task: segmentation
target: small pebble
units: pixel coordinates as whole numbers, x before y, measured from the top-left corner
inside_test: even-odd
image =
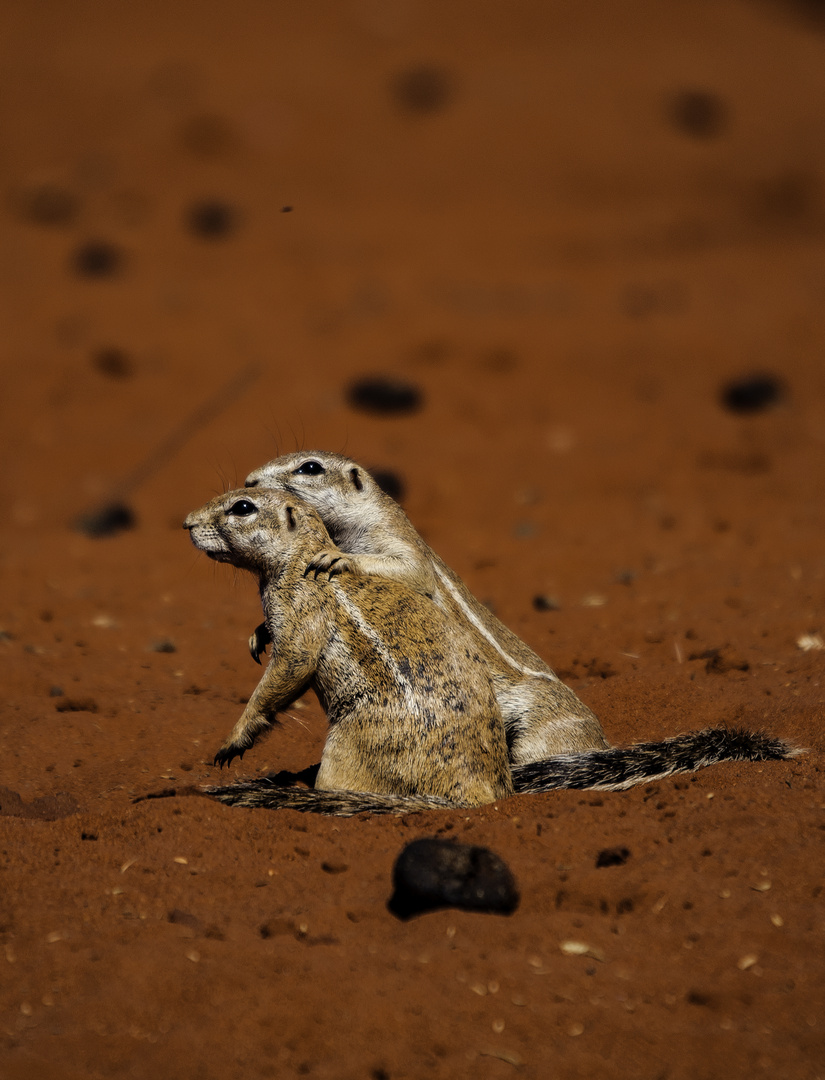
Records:
[[[543,594],[539,594],[533,597],[532,605],[535,611],[542,612],[558,611],[562,608],[560,602],[557,598]]]
[[[587,943],[575,940],[568,940],[560,943],[560,950],[564,955],[579,956],[587,956],[600,962],[605,962],[605,953],[600,949]]]
[[[589,952],[590,946],[583,942],[571,940],[560,943],[560,950],[566,955],[585,955]]]
[[[604,849],[598,853],[596,860],[596,867],[598,868],[622,865],[630,858],[630,851],[625,847],[618,847],[614,848]]]
[[[583,607],[599,607],[607,604],[607,597],[601,594],[588,594],[583,597],[581,602]]]
[[[156,641],[151,645],[151,651],[169,654],[176,653],[177,648],[172,639],[164,638]]]
[[[817,651],[825,648],[825,642],[819,633],[801,635],[796,642],[797,647],[803,651]]]

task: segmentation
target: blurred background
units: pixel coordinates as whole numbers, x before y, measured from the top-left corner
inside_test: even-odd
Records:
[[[490,546],[524,552],[524,540],[545,530],[531,564],[572,546],[602,574],[635,556],[639,528],[675,518],[674,504],[698,499],[697,529],[728,514],[733,481],[748,505],[767,490],[789,500],[809,499],[810,474],[783,453],[824,439],[825,7],[813,0],[735,0],[609,3],[376,0],[170,4],[8,2],[0,48],[0,175],[2,190],[3,495],[9,541],[23,544],[11,568],[64,550],[72,523],[105,533],[136,525],[146,543],[182,544],[176,530],[185,513],[279,453],[302,447],[338,450],[390,474],[420,528],[452,560],[482,567]],[[756,405],[730,409],[721,396],[729,382],[743,379]],[[592,534],[593,519],[610,523],[613,551],[603,567],[604,543]]]
[[[513,470],[547,469],[575,440],[608,440],[611,456],[641,436],[632,401],[667,398],[668,424],[728,376],[801,364],[822,346],[825,107],[825,6],[812,0],[735,0],[609,3],[376,0],[170,4],[11,2],[4,5],[0,71],[2,226],[4,500],[19,526],[70,519],[81,503],[105,496],[206,402],[224,402],[168,464],[132,495],[141,518],[179,513],[279,452],[317,444],[398,468],[425,454],[445,475],[428,478],[432,498],[444,497],[481,464],[473,434],[483,431],[486,477],[509,487]],[[405,380],[424,394],[424,408],[392,420],[351,408],[346,388],[369,373]],[[19,488],[49,479],[45,500]]]

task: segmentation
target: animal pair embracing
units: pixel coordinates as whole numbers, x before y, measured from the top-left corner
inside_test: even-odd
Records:
[[[420,537],[399,505],[358,464],[333,453],[286,454],[250,474],[244,488],[213,499],[183,522],[194,544],[212,558],[249,571],[257,578],[265,619],[249,640],[254,660],[272,645],[264,676],[214,761],[222,765],[243,754],[289,705],[311,687],[318,695],[330,725],[314,790],[275,787],[264,778],[208,790],[225,802],[346,814],[362,811],[402,812],[425,807],[482,805],[515,793],[574,787],[617,789],[724,760],[766,760],[790,757],[795,750],[778,740],[741,731],[708,730],[623,748],[609,746],[597,718],[532,650],[486,609]]]

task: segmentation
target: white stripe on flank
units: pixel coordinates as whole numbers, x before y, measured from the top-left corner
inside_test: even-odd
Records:
[[[456,603],[464,613],[467,618],[483,636],[514,669],[525,675],[537,678],[542,678],[552,682],[560,681],[553,671],[536,671],[521,664],[508,653],[504,649],[466,603],[461,595],[449,579],[438,566],[434,566],[437,575]]]
[[[419,703],[413,693],[407,678],[399,669],[396,659],[388,649],[376,630],[366,621],[361,611],[352,601],[340,585],[334,583],[337,600],[346,611],[361,634],[369,641],[388,669],[392,672],[395,682],[403,691],[407,707],[411,715],[419,713]]]

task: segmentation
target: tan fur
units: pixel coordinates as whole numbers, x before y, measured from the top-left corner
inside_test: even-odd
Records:
[[[481,805],[513,793],[504,728],[485,664],[473,638],[425,595],[398,581],[353,574],[331,576],[306,572],[309,562],[322,550],[332,559],[339,557],[319,515],[308,504],[288,493],[263,489],[228,492],[189,515],[184,523],[194,544],[212,558],[251,571],[258,579],[268,636],[275,645],[262,679],[214,761],[222,765],[243,754],[286,708],[309,687],[316,691],[331,723],[315,788],[436,799],[422,805]]]
[[[342,456],[326,452],[316,451],[284,455],[253,471],[245,480],[248,488],[275,490],[298,496],[315,508],[333,540],[308,553],[307,568],[315,575],[338,579],[379,577],[390,578],[434,599],[435,603],[470,635],[478,651],[486,658],[507,735],[511,762],[515,765],[526,764],[560,754],[607,748],[608,744],[597,718],[534,652],[472,595],[459,577],[423,541],[399,505],[385,493],[360,465]],[[250,650],[256,661],[268,642],[265,623],[250,638]]]

